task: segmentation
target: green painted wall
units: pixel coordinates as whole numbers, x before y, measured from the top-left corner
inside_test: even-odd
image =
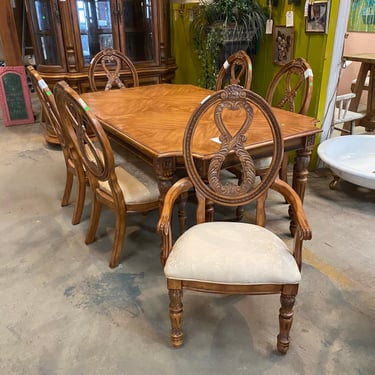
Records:
[[[272,17],[275,25],[285,26],[286,20],[286,11],[293,10],[294,14],[294,26],[295,30],[294,41],[294,57],[304,57],[309,63],[314,73],[314,91],[308,114],[316,118],[321,122],[316,126],[322,126],[326,97],[326,89],[328,81],[331,62],[331,53],[334,41],[339,1],[330,1],[330,14],[328,28],[328,34],[305,33],[304,1],[299,5],[289,5],[287,0],[278,0],[278,6],[272,8]],[[174,83],[188,83],[197,84],[198,74],[198,61],[193,49],[189,19],[192,10],[197,4],[171,3],[172,54],[176,57],[178,68]],[[253,64],[253,73],[252,90],[264,96],[271,79],[279,68],[273,61],[272,35],[265,35],[260,42],[257,54],[251,56]],[[315,165],[316,159],[315,151],[310,165]],[[266,6],[266,0],[259,0],[260,5]]]
[[[193,47],[192,37],[189,18],[194,9],[197,5],[194,3],[188,3],[184,4],[172,2],[170,15],[171,17],[171,35],[172,55],[175,57],[178,68],[175,75],[174,83],[188,83],[198,85],[199,67],[199,62]]]

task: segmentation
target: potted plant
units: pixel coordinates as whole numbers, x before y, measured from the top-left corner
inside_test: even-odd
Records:
[[[220,66],[228,56],[237,50],[242,49],[249,53],[255,50],[256,43],[265,31],[266,18],[266,13],[256,0],[201,0],[196,10],[192,24],[192,31],[194,46],[197,52],[199,61],[201,62],[201,72],[199,80],[199,84],[204,87],[210,88],[214,87],[217,74]]]

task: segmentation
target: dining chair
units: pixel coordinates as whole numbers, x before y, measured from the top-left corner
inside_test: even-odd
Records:
[[[173,346],[180,347],[183,342],[182,318],[183,308],[182,297],[184,288],[201,292],[225,294],[280,294],[281,306],[279,313],[279,333],[277,337],[277,349],[282,353],[286,353],[289,346],[289,336],[293,318],[293,308],[301,277],[302,252],[303,240],[311,239],[311,231],[306,218],[300,198],[290,186],[279,178],[279,171],[283,156],[283,140],[280,127],[268,103],[258,95],[237,85],[231,85],[214,93],[200,104],[192,114],[186,128],[183,143],[183,156],[188,176],[179,180],[168,190],[157,227],[162,239],[161,253],[170,301],[169,310],[171,325],[170,337]],[[257,217],[255,223],[219,220],[210,217],[207,222],[206,208],[211,204],[229,206],[247,205],[263,199],[270,188],[284,196],[292,207],[297,226],[291,250],[275,233],[258,224],[263,220]],[[257,182],[253,157],[245,148],[246,139],[251,137],[254,113],[269,129],[273,139],[272,160],[266,173],[261,181]],[[196,194],[197,203],[196,224],[190,227],[174,242],[172,235],[172,213],[175,200],[185,191],[193,187]],[[208,126],[214,128],[213,133],[217,133],[221,142],[210,154],[207,178],[199,173],[199,164],[195,159],[196,151],[193,147],[202,142],[202,134],[207,134],[204,129]],[[227,157],[235,154],[239,159],[244,171],[244,177],[239,185],[221,181],[221,169]],[[205,140],[213,146],[209,136]]]
[[[349,110],[351,102],[356,96],[356,94],[351,92],[351,93],[344,94],[336,96],[335,107],[333,114],[333,118],[331,126],[331,134],[333,130],[337,130],[341,132],[341,134],[354,134],[354,130],[359,120],[365,117],[367,113],[361,112],[355,112]],[[346,123],[350,124],[346,127]]]
[[[68,206],[73,186],[74,178],[76,178],[77,184],[77,190],[76,201],[74,205],[72,220],[73,225],[78,224],[81,219],[85,201],[86,189],[88,182],[82,162],[76,149],[72,141],[61,120],[60,114],[57,108],[54,96],[48,85],[33,66],[29,65],[27,68],[31,81],[40,101],[44,113],[47,117],[47,120],[57,137],[62,150],[66,167],[66,176],[64,192],[61,202],[61,206]]]
[[[228,57],[221,67],[217,77],[215,90],[219,90],[223,88],[229,84],[237,84],[242,85],[245,89],[250,89],[251,85],[252,77],[252,64],[251,59],[245,51],[239,50]]]
[[[91,61],[89,67],[88,74],[90,89],[97,92],[99,88],[104,86],[104,90],[111,90],[115,84],[118,88],[122,88],[139,86],[139,81],[138,74],[134,65],[130,58],[120,51],[112,48],[105,48],[96,54]]]
[[[311,68],[307,61],[302,57],[298,57],[283,65],[273,78],[269,86],[265,97],[267,102],[272,106],[301,114],[306,114],[308,110],[311,101],[313,89],[313,73]],[[280,172],[280,178],[287,182],[288,153],[285,153],[284,158]],[[258,172],[261,176],[268,163],[263,160],[260,162],[261,166],[258,170]]]
[[[55,98],[63,120],[68,128],[72,139],[79,153],[85,167],[91,189],[91,213],[89,226],[85,240],[86,244],[92,243],[95,239],[100,217],[102,205],[114,211],[116,219],[114,238],[109,266],[113,268],[119,265],[123,248],[126,229],[126,215],[131,212],[144,213],[160,208],[159,198],[160,194],[157,181],[152,168],[140,160],[125,155],[121,165],[116,165],[113,150],[106,134],[100,123],[77,92],[64,81],[60,81],[55,85],[54,92]],[[95,141],[90,137],[88,133],[94,133]]]

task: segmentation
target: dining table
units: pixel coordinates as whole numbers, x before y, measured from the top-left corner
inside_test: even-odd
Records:
[[[183,84],[161,83],[161,84],[142,86],[116,90],[89,92],[81,94],[82,99],[95,115],[109,136],[118,143],[151,165],[155,171],[157,177],[162,200],[179,172],[184,169],[183,153],[182,148],[185,129],[191,116],[194,111],[206,97],[213,93],[211,90],[190,84]],[[317,121],[315,118],[277,108],[272,108],[282,132],[285,152],[292,151],[296,152],[293,170],[292,186],[303,201],[307,182],[308,168],[311,153],[314,147],[316,135],[321,131],[316,125]],[[262,158],[272,155],[273,143],[272,134],[262,121],[258,121],[255,113],[252,126],[254,131],[252,137],[246,142],[246,148],[254,158]],[[208,142],[204,141],[195,151],[196,158],[204,164],[211,151],[216,147],[215,142]],[[207,134],[202,135],[203,140],[213,140],[216,136],[207,126]],[[206,170],[203,164],[202,171]]]
[[[360,66],[357,78],[356,78],[353,91],[357,96],[351,101],[349,109],[350,111],[357,112],[361,99],[362,94],[364,90],[368,90],[366,112],[366,116],[359,120],[359,125],[365,127],[369,131],[375,130],[375,53],[370,53],[365,52],[361,53],[345,54],[343,57],[344,60],[349,61],[360,62]]]

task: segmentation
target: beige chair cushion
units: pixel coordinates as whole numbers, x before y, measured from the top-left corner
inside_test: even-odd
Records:
[[[148,164],[124,150],[119,149],[121,152],[115,152],[114,154],[116,166],[115,170],[118,182],[123,192],[126,205],[127,204],[135,204],[146,203],[158,200],[160,196],[158,185],[154,170]],[[110,188],[108,182],[99,182],[100,188],[110,194]]]
[[[210,222],[193,226],[178,238],[167,260],[164,270],[166,277],[172,279],[210,282],[215,283],[244,285],[255,284],[296,284],[300,282],[301,276],[296,262],[283,241],[270,231],[257,225],[235,222]]]
[[[140,169],[135,173],[133,169],[132,174],[120,166],[115,169],[119,184],[123,192],[126,204],[141,203],[146,203],[152,201],[158,201],[160,194],[156,180],[152,178]]]

